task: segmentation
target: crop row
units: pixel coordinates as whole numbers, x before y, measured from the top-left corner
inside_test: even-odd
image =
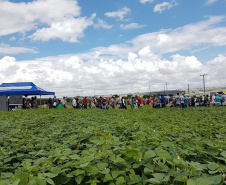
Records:
[[[39,109],[35,110],[28,110],[13,112],[1,112],[0,131],[0,170],[1,174],[0,181],[1,185],[9,184],[18,185],[39,185],[54,184],[59,185],[64,184],[68,185],[77,184],[106,184],[113,185],[134,184],[138,185],[149,184],[183,184],[194,185],[225,184],[226,162],[226,132],[225,123],[226,119],[225,108],[208,108],[202,107],[198,108],[178,109],[164,109],[154,110],[144,107],[142,109],[130,110],[113,110],[105,111],[97,109],[79,110],[72,109],[56,110]]]

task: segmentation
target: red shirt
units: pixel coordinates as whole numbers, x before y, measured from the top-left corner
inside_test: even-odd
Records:
[[[106,97],[106,102],[109,103],[109,99],[107,98]]]
[[[155,98],[151,98],[151,102],[154,106],[155,102]]]
[[[85,98],[83,98],[83,104],[87,104],[87,99]]]
[[[141,103],[141,98],[139,97],[136,99],[138,104],[139,106]]]

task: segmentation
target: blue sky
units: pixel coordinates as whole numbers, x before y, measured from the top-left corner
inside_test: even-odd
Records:
[[[148,91],[150,86],[152,90],[162,90],[167,81],[169,89],[185,89],[189,83],[191,87],[202,87],[202,80],[199,75],[207,72],[207,86],[226,86],[224,72],[226,65],[226,0],[116,0],[112,1],[100,0],[38,0],[34,1],[6,0],[0,0],[0,57],[0,82],[33,81],[43,88],[54,91],[60,96],[65,95],[69,96],[80,95],[93,95],[95,89],[97,94],[106,94],[140,92]]]

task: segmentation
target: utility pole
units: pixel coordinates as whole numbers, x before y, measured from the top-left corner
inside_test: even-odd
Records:
[[[167,88],[168,82],[166,82],[166,94],[167,92]]]
[[[189,93],[189,83],[188,85],[188,95]]]
[[[203,77],[203,82],[204,92],[204,96],[205,94],[205,76],[208,74],[202,74],[204,75],[199,75]]]

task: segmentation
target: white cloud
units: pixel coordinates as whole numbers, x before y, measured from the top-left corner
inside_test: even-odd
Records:
[[[27,33],[30,31],[34,32],[29,38],[36,40],[46,41],[50,39],[61,39],[65,41],[74,42],[78,42],[78,38],[82,37],[85,29],[89,26],[93,24],[92,20],[93,16],[90,18],[80,17],[80,8],[76,0],[39,0],[26,3],[23,2],[19,3],[13,3],[6,0],[2,1],[0,1],[0,36],[4,35],[8,35],[14,33]]]
[[[11,41],[15,41],[16,39],[16,37],[12,37],[8,40]]]
[[[106,29],[110,29],[114,26],[110,25],[109,25],[104,21],[98,18],[98,23],[96,24],[94,24],[94,28],[98,29],[101,28]]]
[[[178,3],[174,1],[170,1],[172,2],[165,2],[155,5],[154,10],[154,12],[158,12],[162,13],[164,11],[168,9],[172,9],[171,8],[178,5]]]
[[[105,15],[106,17],[117,18],[120,20],[123,20],[126,15],[131,11],[129,8],[125,7],[117,11],[113,12],[109,12],[105,13]]]
[[[134,29],[138,29],[146,26],[144,25],[140,25],[137,23],[132,23],[128,24],[124,25],[126,24],[122,24],[120,25],[121,29],[126,30]]]
[[[226,40],[226,27],[220,26],[218,27],[219,23],[225,22],[225,17],[219,16],[212,16],[208,20],[186,25],[175,29],[161,30],[158,32],[144,34],[137,37],[129,42],[134,45],[135,48],[140,49],[140,47],[150,46],[151,50],[155,52],[161,53],[165,53],[174,52],[182,50],[187,50],[195,46],[204,45],[225,46]]]
[[[184,50],[188,50],[201,45],[218,46],[226,46],[226,27],[220,25],[225,21],[225,17],[217,17],[211,17],[207,20],[200,22],[183,26],[175,29],[161,30],[159,32],[144,34],[124,43],[107,47],[100,47],[94,48],[88,52],[80,53],[69,55],[42,58],[30,61],[17,61],[15,58],[7,56],[0,59],[0,82],[32,81],[44,89],[57,92],[57,96],[93,95],[95,89],[95,94],[113,94],[118,93],[143,92],[148,91],[149,84],[152,90],[162,90],[165,82],[169,82],[168,89],[177,89],[186,88],[188,83],[193,87],[202,87],[202,79],[199,75],[207,72],[206,87],[216,85],[226,86],[226,73],[224,72],[226,68],[226,58],[225,54],[221,54],[205,64],[202,64],[197,57],[192,54],[185,56],[176,53]],[[173,52],[170,59],[164,58],[162,54]]]
[[[0,46],[0,54],[4,55],[9,54],[13,54],[28,53],[34,53],[32,54],[38,53],[35,49],[23,47],[13,47],[7,44],[1,43]]]
[[[144,4],[147,3],[151,3],[155,1],[153,0],[140,0],[140,3]]]
[[[39,29],[33,34],[28,38],[31,38],[33,40],[38,40],[47,41],[51,39],[60,39],[64,41],[74,42],[78,42],[78,38],[82,37],[83,35],[84,30],[89,26],[93,24],[93,18],[95,17],[95,13],[91,18],[88,19],[84,18],[76,18],[78,19],[70,18],[71,19],[68,18],[59,22],[52,23],[50,27],[46,28]]]
[[[209,5],[214,3],[218,1],[216,0],[207,0],[206,3],[206,5]]]
[[[197,87],[202,86],[202,80],[199,75],[208,72],[207,84],[216,85],[221,82],[221,85],[226,85],[224,81],[226,77],[224,70],[226,67],[226,56],[220,55],[211,61],[204,65],[194,56],[182,56],[177,54],[171,56],[171,60],[164,59],[152,52],[149,47],[146,47],[137,52],[128,52],[127,59],[123,60],[119,58],[116,60],[107,59],[109,60],[102,59],[102,55],[97,55],[97,58],[86,62],[78,55],[74,55],[70,57],[57,57],[50,59],[39,59],[32,61],[16,61],[16,59],[12,57],[5,57],[0,60],[0,82],[32,81],[46,90],[56,91],[58,97],[65,95],[69,96],[82,95],[93,95],[93,89],[96,88],[96,94],[112,94],[116,93],[143,92],[147,91],[149,84],[152,90],[162,90],[163,84],[167,81],[169,84],[167,89],[175,89],[186,88],[189,81],[190,86]]]

